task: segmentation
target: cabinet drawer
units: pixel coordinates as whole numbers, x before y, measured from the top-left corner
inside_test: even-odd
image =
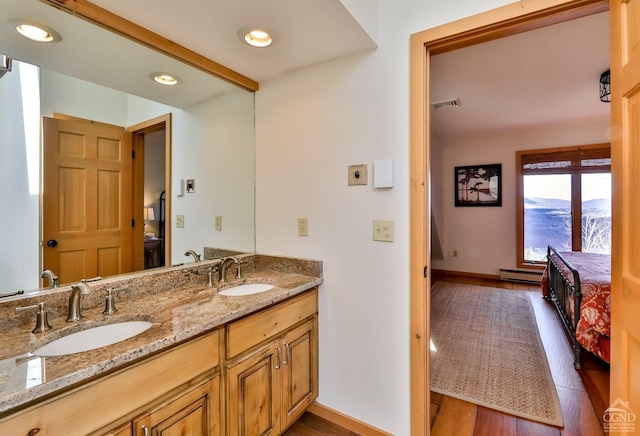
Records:
[[[218,365],[219,337],[218,330],[207,335],[150,358],[123,370],[96,380],[42,404],[11,415],[0,421],[0,435],[27,435],[31,429],[40,428],[46,435],[88,434],[151,402],[160,396]]]
[[[232,358],[265,340],[277,335],[299,322],[317,313],[317,287],[310,291],[235,322],[231,323],[227,326],[226,343],[227,358]]]

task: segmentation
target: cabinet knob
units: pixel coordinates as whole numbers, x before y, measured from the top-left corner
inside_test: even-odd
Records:
[[[32,428],[27,434],[27,436],[33,436],[40,432],[41,429],[39,428]]]
[[[57,242],[55,239],[51,239],[47,241],[46,245],[51,248],[52,248],[56,247],[58,243]]]

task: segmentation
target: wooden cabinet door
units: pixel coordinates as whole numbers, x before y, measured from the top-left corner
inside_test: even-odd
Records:
[[[102,436],[131,436],[133,435],[133,431],[131,427],[131,422],[127,422],[129,423],[124,424],[105,433],[102,433]]]
[[[318,357],[317,334],[317,319],[313,319],[284,336],[281,341],[284,355],[281,368],[282,376],[282,429],[286,428],[298,418],[314,400],[318,393]]]
[[[103,434],[103,436],[131,436],[133,435],[131,422],[122,425]]]
[[[281,405],[280,388],[280,369],[282,365],[282,350],[277,340],[267,344],[263,347],[234,363],[228,368],[227,377],[228,398],[227,409],[227,434],[247,436],[260,435],[262,436],[280,434],[280,409]]]
[[[141,418],[134,421],[135,436],[182,436],[186,435],[197,436],[220,435],[219,402],[219,377],[215,377],[183,395],[156,409]]]

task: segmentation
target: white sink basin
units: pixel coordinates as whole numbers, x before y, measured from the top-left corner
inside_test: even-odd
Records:
[[[151,327],[154,323],[147,321],[126,321],[94,327],[64,336],[41,347],[32,352],[34,355],[43,357],[52,356],[58,356],[71,354],[90,350],[113,344],[135,336],[145,331]]]
[[[259,283],[247,283],[249,284],[244,284],[227,288],[218,292],[218,294],[225,296],[246,296],[268,291],[274,288],[274,286],[269,284]]]

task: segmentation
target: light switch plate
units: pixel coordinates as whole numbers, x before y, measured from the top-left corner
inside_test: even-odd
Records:
[[[373,220],[373,241],[394,242],[394,221],[384,220]]]
[[[360,164],[358,165],[352,165],[348,167],[348,186],[361,185],[367,185],[368,178],[367,169],[367,164]]]
[[[308,222],[307,218],[298,218],[298,236],[308,236]]]

